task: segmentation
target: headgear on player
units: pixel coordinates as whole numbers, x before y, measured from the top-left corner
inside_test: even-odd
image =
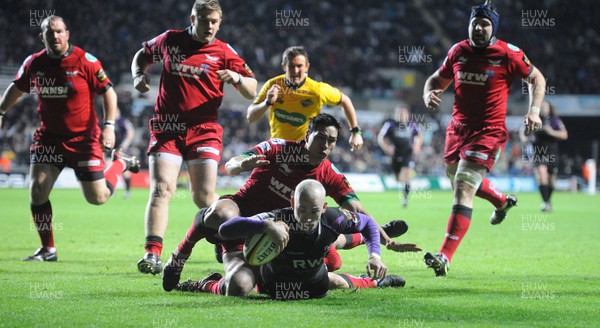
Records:
[[[496,36],[497,31],[499,23],[499,15],[495,8],[491,3],[491,0],[488,0],[483,4],[473,7],[470,16],[469,23],[475,18],[486,18],[490,20],[492,24],[492,38]]]

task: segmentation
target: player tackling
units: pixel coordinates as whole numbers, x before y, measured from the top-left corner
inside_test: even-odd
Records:
[[[447,174],[453,182],[454,196],[452,210],[448,223],[444,241],[438,254],[425,253],[425,261],[428,267],[433,269],[438,277],[446,275],[453,256],[469,227],[471,220],[474,196],[479,196],[492,202],[496,207],[491,219],[491,224],[500,224],[506,216],[506,212],[516,204],[516,197],[510,195],[506,196],[496,190],[486,178],[486,174],[492,169],[506,143],[508,135],[505,123],[509,89],[514,78],[521,78],[530,85],[530,108],[524,119],[527,134],[540,129],[542,124],[539,114],[545,91],[545,79],[541,72],[533,66],[523,51],[516,46],[496,38],[499,20],[499,15],[490,2],[472,8],[468,30],[469,38],[454,45],[450,50],[442,66],[428,78],[425,84],[423,96],[425,104],[430,110],[440,105],[440,95],[453,81],[455,98],[451,121],[446,132],[445,161]]]

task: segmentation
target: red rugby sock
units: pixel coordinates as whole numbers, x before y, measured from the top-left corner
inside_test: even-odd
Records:
[[[328,270],[328,272],[332,272],[338,270],[342,265],[342,261],[340,256],[335,247],[330,247],[328,252],[324,259],[324,263],[326,266]]]
[[[355,233],[353,234],[345,234],[346,242],[343,247],[343,249],[351,249],[363,244],[364,244],[364,242],[363,235],[359,233]]]
[[[368,277],[363,278],[355,277],[351,275],[347,274],[338,274],[347,281],[350,286],[350,288],[372,288],[377,287],[377,281],[372,279]]]
[[[121,175],[125,168],[125,163],[120,159],[112,162],[110,166],[104,170],[104,175],[106,182],[107,186],[110,190],[112,195],[117,185],[118,179]]]
[[[467,231],[471,223],[472,209],[461,205],[454,205],[448,222],[446,235],[441,248],[439,252],[444,254],[450,262],[459,245]]]
[[[496,189],[492,182],[485,178],[484,178],[477,191],[476,196],[487,200],[492,203],[494,207],[499,208],[503,206],[506,200],[506,195]]]

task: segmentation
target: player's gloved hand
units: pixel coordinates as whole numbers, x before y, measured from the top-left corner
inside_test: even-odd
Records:
[[[416,244],[402,244],[392,240],[386,244],[386,248],[393,251],[398,252],[416,252],[421,251],[421,247],[420,249]]]
[[[363,141],[362,135],[357,133],[352,133],[350,138],[349,143],[351,147],[351,151],[355,151],[359,150],[362,146],[364,142]]]
[[[242,171],[246,171],[251,170],[257,167],[264,166],[270,164],[270,160],[265,160],[266,156],[264,155],[254,155],[248,157],[241,161],[240,166],[242,170]]]
[[[525,131],[524,131],[526,136],[528,136],[533,132],[540,130],[542,127],[542,122],[540,116],[539,118],[539,114],[533,111],[529,111],[531,112],[528,112],[524,119]]]
[[[139,75],[137,75],[134,79],[133,84],[134,88],[140,92],[140,93],[144,93],[150,90],[150,81],[147,75],[143,74]]]
[[[440,89],[436,89],[428,92],[423,95],[424,102],[426,107],[429,109],[434,109],[439,106],[441,102],[441,98],[438,96],[444,91]]]
[[[264,221],[263,232],[271,236],[277,248],[277,253],[280,253],[286,246],[289,240],[289,227],[284,222],[280,221],[275,221],[271,218]]]
[[[387,268],[383,262],[381,260],[380,256],[375,254],[370,254],[369,259],[366,267],[368,276],[372,278],[373,279],[381,279],[385,277],[387,273]]]

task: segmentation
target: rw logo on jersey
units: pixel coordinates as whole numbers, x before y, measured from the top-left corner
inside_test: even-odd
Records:
[[[460,71],[457,71],[458,82],[464,84],[480,85],[484,86],[487,80],[492,78],[495,72],[491,70],[486,70],[486,72],[482,74],[483,73],[476,73]]]
[[[291,198],[291,196],[292,188],[289,187],[279,181],[273,177],[271,177],[270,186],[267,188],[273,192],[287,201]]]
[[[210,66],[206,64],[201,64],[199,67],[188,65],[177,63],[170,63],[171,74],[194,78],[195,79],[199,79],[200,75],[210,70]]]

